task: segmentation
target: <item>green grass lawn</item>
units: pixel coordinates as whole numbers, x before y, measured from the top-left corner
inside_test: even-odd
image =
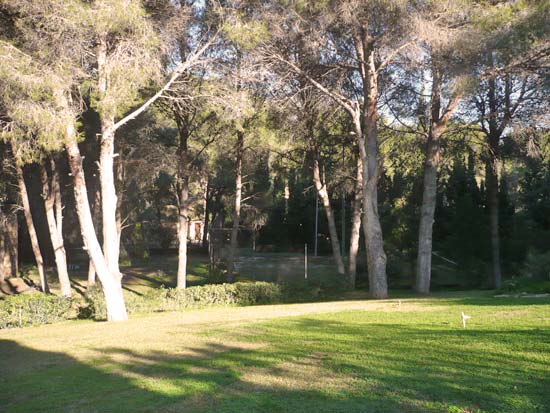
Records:
[[[413,298],[380,302],[362,300],[234,308],[218,308],[142,316],[121,324],[81,321],[73,321],[38,327],[0,331],[0,411],[106,411],[319,412],[550,412],[550,299],[505,299],[447,296],[424,299]],[[460,324],[460,311],[472,316],[465,331]]]

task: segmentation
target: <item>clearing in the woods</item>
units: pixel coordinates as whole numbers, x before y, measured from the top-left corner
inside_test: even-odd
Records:
[[[448,294],[429,298],[404,298],[400,300],[370,301],[358,296],[347,301],[232,308],[217,308],[133,317],[130,321],[118,324],[86,321],[74,321],[31,328],[0,331],[0,411],[108,411],[327,412],[548,412],[550,406],[550,298],[516,298],[468,297]],[[471,316],[464,330],[461,324],[461,312]]]

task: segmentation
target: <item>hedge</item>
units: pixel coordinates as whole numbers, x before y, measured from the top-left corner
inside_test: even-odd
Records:
[[[75,316],[75,301],[69,298],[55,296],[38,293],[32,294],[23,294],[6,297],[0,300],[0,329],[15,327],[19,327],[46,324],[68,319]]]
[[[182,289],[173,289],[161,288],[152,290],[143,296],[132,294],[126,295],[126,306],[129,314],[154,312],[173,311],[210,306],[238,305],[242,306],[280,302],[282,295],[281,287],[276,284],[264,282],[247,283],[238,282],[233,284],[210,284]],[[106,308],[103,294],[99,288],[95,288],[88,293],[86,297],[87,305],[81,309],[81,317],[99,320],[106,319]]]

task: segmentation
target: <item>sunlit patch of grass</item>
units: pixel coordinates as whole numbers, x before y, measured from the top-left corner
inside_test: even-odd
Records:
[[[456,295],[437,298],[400,298],[380,302],[359,300],[319,303],[212,309],[138,316],[123,324],[75,322],[0,332],[0,411],[203,411],[360,412],[550,412],[550,299],[497,299]],[[461,325],[460,315],[462,311],[472,316],[464,330]]]

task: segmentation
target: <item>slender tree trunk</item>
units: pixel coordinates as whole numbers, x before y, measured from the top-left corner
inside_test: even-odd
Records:
[[[30,203],[26,186],[22,167],[15,162],[17,179],[22,201],[25,218],[30,238],[32,248],[37,266],[41,284],[41,288],[44,293],[49,293],[49,289],[44,267],[42,255],[40,249],[37,233],[34,225]],[[14,147],[14,153],[16,152]]]
[[[0,283],[4,281],[9,276],[11,271],[9,259],[9,254],[7,246],[7,232],[5,228],[7,219],[1,207],[0,208]]]
[[[88,198],[81,155],[78,146],[74,129],[70,124],[67,131],[67,141],[66,146],[69,163],[74,182],[75,201],[77,213],[79,219],[84,246],[94,266],[103,287],[107,309],[107,317],[109,321],[122,321],[127,320],[127,314],[122,291],[121,280],[120,274],[111,272],[104,257],[94,229],[93,221]]]
[[[60,233],[56,219],[55,208],[56,199],[55,188],[56,175],[55,161],[52,160],[52,177],[50,181],[48,174],[44,165],[40,163],[40,167],[42,186],[42,194],[50,237],[53,248],[59,282],[62,296],[71,297],[71,287],[67,267],[66,256],[63,239]]]
[[[210,208],[211,200],[209,192],[209,182],[208,184],[206,194],[205,204],[204,211],[204,226],[203,230],[202,247],[207,249],[209,241],[208,237],[210,222],[209,218],[210,212]]]
[[[181,189],[179,190],[178,223],[177,227],[178,235],[178,261],[177,284],[177,288],[182,289],[186,288],[187,251],[188,241],[189,220],[188,199],[189,192],[188,187],[188,179],[183,179],[181,183]]]
[[[320,169],[318,160],[319,154],[317,148],[314,143],[313,148],[314,155],[313,170],[314,183],[317,191],[317,193],[323,204],[328,224],[332,250],[334,259],[335,259],[337,270],[340,275],[345,275],[345,269],[340,250],[340,245],[337,232],[334,215],[330,202],[330,198],[325,183],[321,181]]]
[[[362,166],[361,157],[357,156],[357,161],[356,182],[351,221],[350,247],[349,258],[349,280],[350,286],[353,290],[355,288],[357,269],[357,260],[359,249],[360,232],[362,211]]]
[[[234,264],[236,252],[238,248],[238,235],[240,222],[241,212],[242,186],[242,162],[244,146],[244,133],[240,131],[237,134],[237,140],[235,149],[236,151],[235,174],[235,195],[233,219],[233,224],[231,234],[229,260],[228,265],[229,281],[232,282],[234,275]]]
[[[189,222],[189,186],[188,153],[188,138],[189,134],[185,126],[180,125],[178,155],[179,159],[177,183],[178,217],[177,231],[178,233],[178,261],[177,284],[177,288],[182,289],[186,288],[187,255]]]
[[[498,138],[490,138],[490,154],[486,170],[487,172],[487,186],[488,206],[490,222],[490,234],[492,261],[492,268],[490,282],[491,288],[499,289],[502,285],[501,261],[500,256],[499,214],[499,201],[498,194],[499,190],[498,173],[498,164],[499,160],[498,151]]]
[[[92,209],[92,218],[94,229],[99,227],[99,220],[101,200],[100,190],[96,189],[94,192],[94,197]],[[89,262],[87,282],[87,288],[90,288],[96,284],[96,272],[93,263],[92,259],[90,258]]]

